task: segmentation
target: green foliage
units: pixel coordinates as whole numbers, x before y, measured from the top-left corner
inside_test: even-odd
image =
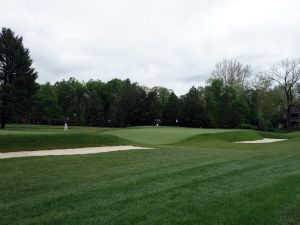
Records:
[[[106,116],[108,115],[110,108],[113,103],[118,95],[119,95],[124,81],[123,81],[119,79],[112,79],[105,84],[103,88],[103,97],[102,97],[104,105],[104,111]]]
[[[205,95],[206,116],[207,126],[212,127],[217,127],[230,128],[237,127],[239,124],[244,123],[249,120],[250,110],[250,106],[247,101],[246,97],[246,93],[232,86],[224,85],[223,81],[219,79],[211,79],[209,83],[205,88]]]
[[[56,82],[53,86],[49,83],[40,86],[40,90],[33,96],[36,88],[35,80],[37,75],[31,66],[32,62],[29,55],[29,50],[23,47],[22,38],[17,36],[9,29],[3,28],[0,40],[1,59],[0,92],[0,113],[3,127],[8,118],[12,122],[28,122],[49,124],[56,123],[61,124],[66,121],[70,124],[75,125],[104,126],[115,126],[120,127],[136,125],[151,125],[158,122],[163,125],[195,127],[230,128],[236,127],[240,124],[252,124],[262,130],[269,130],[278,126],[280,121],[284,102],[281,94],[281,89],[277,87],[271,89],[268,80],[261,79],[256,87],[252,89],[246,86],[251,70],[250,66],[231,60],[225,60],[217,64],[207,85],[199,88],[192,87],[188,93],[178,98],[172,90],[159,86],[148,88],[127,80],[114,79],[105,83],[100,80],[91,80],[87,83],[81,82],[73,78]]]
[[[222,107],[222,99],[223,89],[224,85],[222,80],[218,79],[212,79],[214,80],[210,80],[210,85],[205,86],[205,99],[206,113],[206,123],[208,127],[221,127],[222,121],[222,115],[221,111]]]
[[[240,126],[239,124],[237,128],[242,129],[252,129],[253,130],[257,128],[251,124],[240,124]]]
[[[70,78],[68,81],[64,80],[60,82],[56,82],[55,85],[57,94],[58,102],[59,105],[62,113],[65,119],[65,120],[69,120],[74,124],[80,124],[84,119],[85,105],[86,107],[85,98],[86,89],[85,85],[74,78]]]
[[[104,101],[105,97],[104,89],[105,85],[103,82],[90,80],[90,81],[86,83],[86,98],[85,119],[85,123],[89,125],[90,126],[100,126],[106,123],[106,117],[107,113],[105,109],[106,106]]]
[[[43,85],[39,85],[39,88],[35,96],[31,114],[30,117],[37,121],[37,122],[42,123],[42,121],[49,121],[61,119],[60,116],[60,110],[58,105],[56,91],[55,87],[50,84],[51,83],[47,83]]]
[[[11,29],[6,28],[2,28],[0,35],[0,108],[1,128],[5,128],[6,121],[12,116],[21,120],[28,119],[28,113],[31,109],[32,97],[38,87],[35,81],[37,78],[37,74],[32,66],[32,61],[30,57],[29,50],[23,46],[23,38],[15,35]]]
[[[166,104],[163,111],[162,118],[162,124],[170,126],[171,125],[179,125],[179,118],[182,113],[181,110],[181,103],[179,99],[174,92],[172,92],[167,103]]]
[[[158,86],[154,87],[150,90],[156,92],[158,96],[159,100],[163,107],[164,107],[166,103],[167,104],[169,98],[172,92],[171,90],[164,87]]]
[[[180,119],[180,123],[183,125],[193,127],[203,127],[204,123],[204,106],[202,97],[200,91],[198,90],[194,87],[192,87],[189,91],[182,99],[182,113]]]
[[[144,118],[143,118],[145,122],[147,125],[151,125],[155,124],[155,120],[161,118],[162,110],[163,105],[159,98],[158,92],[156,91],[150,91],[147,96],[145,101],[146,101],[145,107]]]
[[[248,84],[252,68],[248,65],[244,65],[235,60],[224,60],[216,64],[216,68],[212,71],[212,76],[205,87],[191,88],[188,93],[178,98],[172,90],[159,86],[149,88],[127,80],[113,79],[107,82],[99,80],[91,80],[86,83],[79,81],[72,77],[68,80],[57,81],[53,86],[49,83],[39,85],[40,89],[35,93],[37,86],[34,82],[38,75],[31,66],[32,62],[29,55],[29,50],[23,47],[22,38],[17,36],[9,29],[3,28],[0,37],[0,114],[3,128],[6,121],[23,123],[28,122],[40,124],[61,124],[66,121],[72,125],[107,126],[113,126],[120,127],[136,125],[151,125],[158,122],[163,125],[195,127],[228,128],[233,128],[243,124],[251,124],[261,130],[270,130],[278,127],[282,120],[282,115],[286,102],[282,94],[283,86],[272,87],[270,81],[261,75],[251,88]]]
[[[109,117],[111,121],[112,125],[124,127],[130,125],[136,125],[140,124],[143,119],[144,110],[145,106],[146,92],[140,87],[135,83],[131,83],[129,79],[128,79],[123,82],[119,93],[110,108]]]
[[[246,89],[243,91],[234,87],[224,85],[222,80],[214,79],[210,79],[209,83],[203,88],[191,88],[189,92],[179,98],[173,92],[162,100],[159,91],[152,90],[148,90],[136,83],[132,83],[129,79],[125,80],[114,79],[106,83],[99,80],[96,81],[92,80],[86,83],[82,83],[72,78],[66,81],[57,82],[54,86],[49,84],[40,85],[41,89],[37,92],[32,109],[32,121],[38,122],[43,121],[50,123],[54,120],[64,120],[68,118],[70,124],[83,124],[91,126],[117,126],[144,125],[153,125],[158,118],[162,125],[197,127],[228,128],[232,128],[236,127],[240,124],[251,124],[262,130],[270,130],[277,126],[281,120],[282,110],[282,97],[278,88],[264,90],[258,89]],[[163,88],[160,92],[165,93]]]

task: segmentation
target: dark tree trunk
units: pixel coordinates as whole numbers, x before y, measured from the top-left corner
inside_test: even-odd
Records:
[[[4,129],[5,127],[5,118],[3,113],[2,112],[1,119],[1,129]]]
[[[289,133],[291,129],[290,126],[290,107],[288,107],[287,110],[286,116],[287,124],[287,129]]]
[[[7,109],[7,102],[5,98],[4,98],[2,102],[2,104],[1,109],[2,107],[1,114],[1,123],[0,128],[3,129],[5,128],[5,124],[7,116],[6,107]]]

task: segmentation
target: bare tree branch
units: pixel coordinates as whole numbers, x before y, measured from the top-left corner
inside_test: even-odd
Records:
[[[286,59],[282,60],[279,64],[273,66],[270,71],[268,76],[271,81],[274,81],[280,85],[283,89],[285,95],[287,111],[286,115],[287,121],[287,128],[290,129],[290,116],[289,114],[291,107],[298,103],[297,100],[297,87],[300,80],[300,60],[286,58]]]

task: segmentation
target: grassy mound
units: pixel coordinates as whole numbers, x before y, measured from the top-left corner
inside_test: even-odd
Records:
[[[287,134],[277,133],[260,132],[258,131],[251,130],[249,131],[242,131],[244,132],[237,131],[221,133],[203,134],[194,136],[186,139],[176,143],[174,145],[185,146],[208,147],[236,147],[236,144],[234,142],[242,141],[246,141],[259,140],[265,138],[290,138]],[[245,147],[250,147],[253,145],[245,145]]]
[[[223,132],[221,133],[227,132],[231,132],[234,130],[226,129],[210,129],[194,128],[172,127],[154,127],[148,126],[150,127],[137,127],[117,129],[106,131],[104,133],[113,135],[136,142],[146,144],[156,145],[165,144],[169,144],[181,141],[190,137],[201,134],[216,133]],[[243,131],[239,130],[238,133]]]
[[[128,141],[118,137],[110,135],[104,134],[98,134],[90,133],[92,134],[80,133],[63,133],[59,134],[26,134],[4,135],[0,135],[0,152],[24,151],[27,150],[37,150],[52,149],[69,148],[90,147],[103,146],[122,145],[130,143]]]

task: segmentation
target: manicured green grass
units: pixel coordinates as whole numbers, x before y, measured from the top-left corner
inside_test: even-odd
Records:
[[[125,145],[130,142],[115,136],[102,134],[86,134],[84,133],[80,134],[76,133],[74,134],[45,134],[47,135],[38,134],[28,135],[30,134],[20,135],[12,135],[0,136],[0,152],[25,151],[31,150],[58,149],[72,148],[89,147],[107,146],[120,145]]]
[[[285,146],[285,142],[287,141],[275,143],[273,145],[265,144],[254,144],[234,143],[234,142],[255,140],[259,140],[265,138],[289,139],[290,141],[294,139],[292,134],[279,133],[261,132],[248,130],[243,132],[239,131],[235,131],[223,133],[207,133],[199,135],[193,136],[182,141],[174,143],[174,145],[185,146],[209,147],[212,148],[219,148],[226,149],[224,148],[235,149],[264,149],[270,146],[279,145]],[[295,136],[298,137],[299,135]]]
[[[63,128],[63,126],[55,126],[35,125],[26,125],[10,124],[4,129],[0,129],[0,135],[7,135],[12,134],[10,135],[21,134],[62,134],[64,133]],[[81,133],[79,134],[86,133],[90,134],[93,133],[99,133],[113,129],[114,128],[103,128],[91,127],[73,126],[69,126],[69,133]]]
[[[64,132],[62,126],[15,125],[8,125],[6,130],[0,130],[0,152],[49,149],[64,148],[89,147],[96,146],[131,144],[150,144],[154,145],[159,144],[173,143],[198,134],[208,133],[227,132],[233,130],[215,129],[176,128],[172,127],[139,127],[118,129],[114,128],[73,127],[70,127],[70,132]]]
[[[231,132],[235,130],[229,129],[212,129],[190,128],[166,127],[134,127],[127,129],[116,129],[107,131],[104,133],[117,136],[126,139],[136,142],[147,144],[168,144],[180,141],[195,135],[211,133],[227,132]]]
[[[48,149],[69,148],[88,147],[101,146],[122,145],[130,143],[127,140],[114,136],[102,133],[108,130],[108,128],[99,128],[77,127],[71,127],[69,132],[64,132],[62,128],[58,126],[21,126],[13,125],[4,130],[0,130],[0,152],[22,151],[27,150],[39,150]]]
[[[284,134],[276,134],[251,131],[236,131],[223,133],[192,133],[184,141],[179,134],[171,144],[157,144],[153,150],[137,150],[86,155],[21,158],[0,160],[0,225],[15,224],[41,224],[92,225],[96,224],[123,225],[131,224],[150,225],[202,224],[207,225],[284,225],[299,224],[300,206],[300,133]],[[264,137],[273,137],[288,138],[288,141],[270,144],[234,144],[233,141],[255,139]],[[154,144],[148,136],[154,128],[130,128],[138,131],[144,143],[148,142],[153,146]],[[169,143],[170,128],[159,129],[161,140],[166,134]],[[92,131],[92,135],[105,135],[100,131]],[[182,128],[183,136],[189,129]],[[180,133],[181,128],[176,128],[176,133]]]

